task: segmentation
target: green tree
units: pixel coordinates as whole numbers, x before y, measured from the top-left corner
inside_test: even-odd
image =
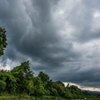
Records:
[[[54,83],[54,87],[57,91],[60,96],[63,96],[64,94],[64,88],[65,88],[62,83],[63,82],[58,81]]]
[[[44,87],[42,86],[40,77],[34,77],[33,81],[34,83],[34,94],[32,95],[38,96],[42,96],[45,92]]]
[[[8,91],[10,93],[16,93],[17,86],[16,85],[16,78],[10,73],[12,72],[8,73],[8,76],[7,74],[5,82],[7,83],[6,87],[6,91]]]
[[[8,45],[6,41],[7,41],[6,34],[4,33],[6,33],[5,29],[4,29],[0,27],[0,55],[1,57],[4,53],[4,47],[5,49],[7,45]]]
[[[86,90],[84,91],[83,92],[84,95],[88,95],[88,93]]]
[[[27,92],[29,95],[34,93],[34,84],[33,80],[24,80],[24,85],[25,87],[24,92]]]
[[[16,84],[15,86],[16,81],[15,77],[11,74],[11,72],[5,70],[1,70],[0,73],[0,86],[2,87],[0,87],[3,92],[4,90],[9,92],[10,93],[15,93],[16,89]]]
[[[6,82],[5,82],[2,80],[0,80],[0,92],[4,91],[6,86]]]
[[[26,84],[24,84],[26,79],[27,81],[33,79],[33,74],[34,74],[33,71],[30,70],[29,61],[21,63],[21,65],[14,68],[13,70],[11,70],[12,75],[15,77],[17,82],[16,82],[16,85],[17,85],[17,92],[21,92],[25,90],[26,87]],[[27,84],[31,85],[28,82]],[[31,89],[28,90],[30,91]],[[31,81],[30,82],[31,82]],[[31,88],[31,87],[30,87]]]
[[[67,99],[72,99],[73,98],[72,94],[68,88],[65,88],[64,94],[63,97]]]
[[[54,96],[57,96],[57,90],[53,88],[50,89],[50,94]]]
[[[63,83],[60,81],[56,81],[56,83],[62,85],[60,86],[65,87]]]
[[[69,88],[70,87],[69,82],[66,87],[67,88]]]
[[[33,76],[34,72],[33,74],[33,71],[30,70],[29,61],[21,63],[21,65],[16,67],[15,68],[11,70],[11,72],[14,76],[15,77],[20,79],[20,81],[24,79],[26,79],[30,80]]]
[[[42,83],[46,82],[51,78],[49,76],[41,71],[40,72],[38,76],[39,78],[40,76],[40,78],[42,82]]]

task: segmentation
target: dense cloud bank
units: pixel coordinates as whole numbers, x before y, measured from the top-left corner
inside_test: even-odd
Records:
[[[100,52],[100,44],[99,46],[100,38],[100,23],[99,25],[100,17],[100,1],[98,0],[95,1],[93,0],[41,0],[7,0],[1,0],[0,3],[0,27],[6,28],[7,32],[8,45],[6,49],[5,50],[5,55],[3,55],[0,59],[1,64],[5,67],[7,64],[14,68],[16,66],[22,62],[29,60],[30,62],[31,69],[37,74],[41,70],[50,75],[53,80],[60,80],[66,82],[71,82],[76,83],[82,86],[88,86],[100,88],[100,85],[97,83],[100,83],[100,78],[99,80],[100,74],[100,62],[99,58]]]

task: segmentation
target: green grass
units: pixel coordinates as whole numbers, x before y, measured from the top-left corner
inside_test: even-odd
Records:
[[[20,96],[0,96],[0,100],[32,100],[30,96],[18,95]],[[34,100],[34,99],[33,98],[33,100]]]
[[[22,95],[18,94],[13,94],[3,93],[2,95],[1,93],[0,100],[100,100],[99,98],[93,97],[86,99],[67,99],[57,96],[58,97],[52,96],[47,96],[47,95],[39,97],[30,96],[26,94],[20,94]]]

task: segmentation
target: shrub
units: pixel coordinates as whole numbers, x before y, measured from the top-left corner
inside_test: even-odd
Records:
[[[2,80],[0,80],[0,90],[5,90],[6,84],[7,83]]]
[[[31,100],[36,100],[35,97],[31,97]]]

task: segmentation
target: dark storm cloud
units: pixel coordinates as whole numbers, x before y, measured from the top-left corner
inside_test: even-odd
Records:
[[[8,35],[7,33],[9,45],[7,51],[8,52],[4,55],[8,56],[8,58],[14,61],[18,60],[20,56],[20,53],[24,56],[25,55],[32,58],[33,60],[37,60],[41,62],[40,63],[44,65],[44,63],[46,67],[59,67],[63,64],[60,64],[64,61],[70,61],[70,58],[75,58],[73,57],[77,56],[72,50],[71,52],[72,46],[72,44],[71,43],[67,43],[63,46],[61,38],[57,33],[57,29],[55,25],[52,20],[51,8],[52,6],[57,4],[59,2],[57,1],[51,1],[43,0],[41,3],[41,0],[36,0],[30,1],[31,3],[31,11],[27,5],[27,2],[23,3],[22,1],[21,3],[18,1],[13,1],[9,2],[5,0],[1,6],[2,8],[2,5],[7,4],[7,8],[5,8],[7,10],[2,10],[4,9],[4,6],[1,10],[2,14],[0,17],[2,20],[2,24],[4,21],[4,23],[8,30]],[[37,68],[37,69],[42,67],[41,66]],[[25,57],[21,57],[23,58]],[[12,9],[13,8],[15,9]],[[69,48],[66,48],[67,47]]]
[[[66,81],[70,83],[75,83],[81,86],[92,87],[96,87],[100,88],[99,82],[100,84],[100,78],[97,76],[100,76],[100,72],[99,74],[100,70],[100,68],[96,69],[97,68],[93,68],[87,71],[88,70],[86,70],[82,72],[77,72],[78,69],[80,69],[80,67],[78,68],[77,66],[77,69],[73,71],[72,70],[68,71],[66,69],[66,73],[62,73],[60,77],[59,75],[59,78],[57,76],[57,80],[60,80],[58,79],[62,80],[63,82],[67,82]]]
[[[66,18],[69,22],[75,29],[73,33],[73,36],[75,36],[75,41],[77,41],[81,43],[81,42],[85,42],[96,39],[100,38],[100,33],[99,35],[100,31],[100,28],[97,29],[93,31],[92,28],[93,30],[96,25],[97,27],[98,22],[96,23],[94,23],[95,18],[93,16],[94,13],[98,11],[99,13],[100,5],[99,7],[100,2],[99,0],[93,1],[95,0],[89,1],[91,0],[81,0],[81,2],[77,2],[75,6],[73,8],[69,14]]]
[[[53,80],[69,81],[70,82],[77,83],[84,86],[93,86],[94,83],[97,82],[99,83],[100,81],[98,77],[100,76],[99,71],[99,64],[98,55],[100,54],[99,49],[99,45],[98,45],[87,47],[91,44],[87,43],[92,40],[99,39],[100,37],[100,33],[99,35],[100,29],[98,28],[99,24],[97,22],[100,20],[93,17],[95,12],[100,10],[99,9],[100,0],[95,1],[91,0],[82,0],[75,2],[77,1],[69,0],[28,0],[30,1],[24,0],[1,0],[0,3],[0,26],[7,29],[7,33],[8,45],[6,49],[5,48],[5,53],[6,54],[1,57],[0,62],[5,64],[7,63],[7,59],[11,60],[11,62],[16,62],[21,63],[24,61],[30,60],[30,65],[32,70],[38,72],[41,70],[50,75]],[[71,4],[66,7],[66,3]],[[73,31],[69,31],[71,27]],[[99,87],[99,85],[96,86]]]

